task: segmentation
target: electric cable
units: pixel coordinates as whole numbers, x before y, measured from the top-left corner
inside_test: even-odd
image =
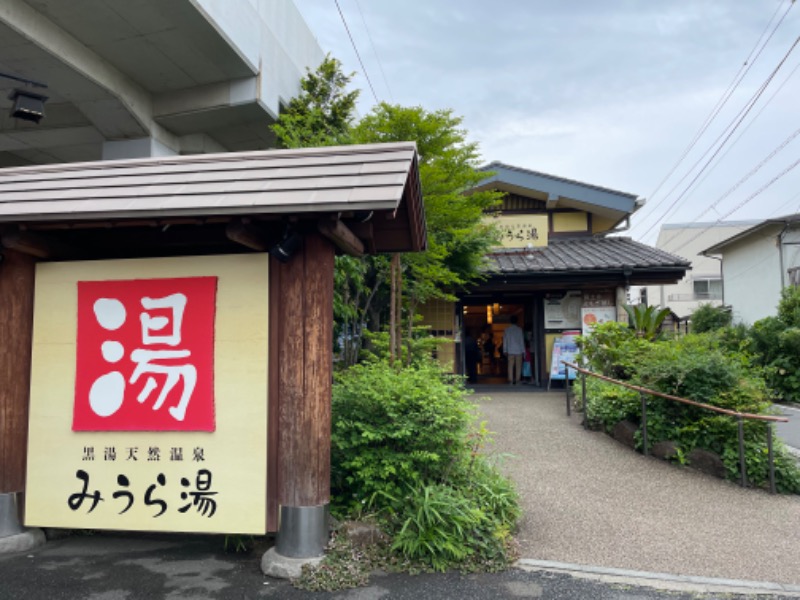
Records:
[[[393,95],[385,74],[381,61],[379,57],[369,28],[358,0],[354,0],[360,15],[376,60],[377,61],[382,78],[388,92],[390,100],[394,102]]]
[[[712,148],[716,147],[710,158],[703,165],[700,170],[689,183],[684,190],[670,205],[661,217],[654,222],[640,237],[644,239],[652,230],[677,204],[689,191],[702,174],[703,174],[738,128],[763,94],[780,69],[800,42],[800,36],[797,37],[792,45],[778,64],[740,112],[733,124],[728,127],[714,142],[709,148],[700,160],[704,158]],[[724,138],[721,142],[719,141],[724,134]],[[699,161],[694,166],[698,166]]]
[[[793,4],[793,0],[790,0],[789,5],[780,20],[775,26],[764,43],[761,42],[778,12],[780,6],[778,6],[747,57],[726,90],[713,108],[681,155],[664,178],[658,184],[648,197],[654,198],[663,185],[674,173],[705,132],[727,102],[740,83],[755,63],[774,34],[787,15]],[[753,56],[758,48],[757,55]]]
[[[380,103],[361,57],[342,11],[338,0],[335,0],[335,3],[353,48],[357,57],[376,103]]]

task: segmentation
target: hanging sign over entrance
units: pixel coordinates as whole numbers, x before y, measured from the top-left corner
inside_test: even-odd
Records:
[[[548,243],[548,216],[540,214],[528,215],[503,215],[491,217],[490,222],[496,225],[502,234],[500,246],[506,248],[546,247]]]
[[[124,260],[42,264],[37,268],[25,525],[70,528],[265,534],[266,526],[268,256],[250,255]]]

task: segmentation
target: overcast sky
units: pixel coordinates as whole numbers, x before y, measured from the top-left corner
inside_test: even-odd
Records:
[[[631,236],[653,244],[661,223],[769,218],[800,211],[800,164],[759,194],[758,190],[800,159],[800,134],[731,193],[726,193],[800,128],[800,44],[790,51],[800,35],[800,8],[787,0],[675,0],[668,2],[635,0],[338,0],[378,100],[433,109],[449,108],[463,118],[471,139],[479,143],[483,158],[644,196],[648,204],[634,216]],[[360,113],[368,113],[375,101],[334,0],[294,0],[324,50],[343,62],[346,73],[355,70],[354,87],[361,89]],[[659,186],[727,90],[758,43],[773,35],[697,145],[663,186]],[[687,192],[687,187],[705,162],[701,157],[724,132],[789,52],[788,58],[717,157]]]

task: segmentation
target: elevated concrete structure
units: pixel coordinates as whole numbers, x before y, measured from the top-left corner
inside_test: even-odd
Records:
[[[78,3],[55,0],[4,0],[0,5],[0,69],[3,73],[48,84],[48,88],[27,88],[47,96],[44,119],[38,125],[9,117],[11,102],[7,97],[15,89],[27,89],[25,84],[0,77],[0,167],[5,166],[265,149],[275,146],[269,126],[277,117],[281,106],[299,92],[299,82],[307,67],[314,69],[323,59],[322,51],[291,0],[85,0]]]

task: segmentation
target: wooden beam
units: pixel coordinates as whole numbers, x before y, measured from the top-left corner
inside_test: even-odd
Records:
[[[73,257],[78,253],[75,249],[49,236],[26,231],[14,230],[5,231],[0,237],[0,243],[6,248],[42,259],[60,259]]]
[[[349,227],[356,237],[357,237],[365,243],[366,249],[369,253],[376,253],[377,251],[375,246],[373,221],[368,221],[366,222],[354,222],[349,224]]]
[[[237,243],[257,251],[262,252],[268,251],[269,247],[267,240],[261,230],[251,224],[243,222],[240,218],[230,222],[225,231],[227,238]]]
[[[276,278],[271,278],[271,286],[278,284],[276,303],[270,303],[270,311],[276,315],[279,330],[277,344],[270,347],[270,373],[278,373],[278,398],[270,396],[270,403],[278,402],[278,503],[285,507],[315,507],[329,503],[330,496],[330,453],[332,368],[331,351],[333,344],[333,288],[334,246],[320,234],[309,233],[302,248],[286,264],[271,260],[270,269],[275,271]]]
[[[347,254],[359,257],[363,255],[365,250],[363,242],[340,220],[323,220],[318,221],[318,229],[320,233],[329,239],[341,250]]]
[[[35,261],[30,255],[8,250],[3,252],[5,258],[0,266],[0,353],[0,442],[0,493],[23,492],[25,483],[32,339]]]

